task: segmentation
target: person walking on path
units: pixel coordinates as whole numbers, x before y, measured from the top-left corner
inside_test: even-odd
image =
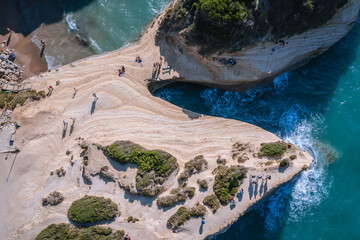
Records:
[[[48,94],[46,94],[50,97],[53,91],[53,87],[50,85],[49,84],[48,90]]]
[[[77,117],[71,118],[72,122],[73,120],[72,125],[74,125],[75,124],[76,118]]]
[[[71,98],[74,98],[78,91],[78,89],[74,88],[74,89],[73,97]]]
[[[14,32],[14,31],[9,28],[7,28],[8,34],[9,34],[8,39],[6,43],[6,46],[9,46],[12,35]]]
[[[44,54],[45,47],[46,45],[44,40],[41,40],[41,49],[40,58],[42,58]]]
[[[63,120],[64,128],[65,129],[66,129],[68,125],[68,122],[64,121]]]
[[[202,219],[201,224],[204,225],[205,223],[205,218],[203,216]]]
[[[96,94],[97,93],[93,93],[94,101],[97,101],[99,99]]]

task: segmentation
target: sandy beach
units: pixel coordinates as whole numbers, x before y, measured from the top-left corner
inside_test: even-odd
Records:
[[[0,10],[0,39],[1,43],[8,40],[9,32],[5,29],[9,28],[15,32],[11,35],[11,39],[8,47],[14,50],[16,56],[15,63],[21,66],[25,66],[24,70],[23,79],[25,79],[39,74],[39,73],[47,71],[47,63],[45,58],[40,58],[40,50],[32,41],[30,37],[23,35],[22,30],[17,18],[17,12],[15,2],[7,0],[2,2],[2,7]]]

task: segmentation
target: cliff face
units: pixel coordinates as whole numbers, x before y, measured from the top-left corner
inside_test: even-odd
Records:
[[[343,5],[343,1],[328,1],[333,3],[333,6],[324,1],[316,1],[311,5],[296,5],[296,0],[290,3],[280,0],[268,1],[259,1],[253,9],[242,8],[240,17],[220,18],[220,23],[216,25],[208,23],[201,32],[196,25],[198,20],[196,11],[193,13],[183,10],[176,11],[176,9],[185,9],[187,1],[178,1],[172,4],[167,11],[159,17],[160,28],[158,32],[156,44],[160,47],[160,51],[169,65],[173,66],[174,72],[171,76],[161,78],[164,82],[157,81],[154,85],[164,84],[167,80],[196,83],[228,90],[243,91],[270,80],[282,73],[302,65],[314,57],[322,53],[342,38],[350,31],[358,16],[360,7],[360,0],[349,0]],[[215,36],[210,32],[217,26],[220,32],[232,27],[232,31],[227,34]],[[261,18],[260,9],[266,18],[265,24],[256,20],[256,11]],[[277,4],[287,9],[283,11],[279,8],[272,8]],[[212,21],[209,12],[207,21]],[[256,37],[256,34],[262,32],[261,37]],[[214,12],[214,18],[220,17]],[[297,11],[297,6],[302,9]],[[178,13],[179,17],[174,18]],[[311,8],[307,10],[302,8]]]
[[[265,40],[277,40],[283,37],[301,33],[307,30],[323,25],[335,14],[336,10],[349,1],[347,0],[293,0],[289,1],[285,0],[248,0],[244,1],[232,0],[179,0],[174,6],[167,11],[161,27],[162,33],[170,34],[179,33],[186,39],[187,44],[200,46],[199,52],[204,55],[218,51],[238,51],[247,46]]]

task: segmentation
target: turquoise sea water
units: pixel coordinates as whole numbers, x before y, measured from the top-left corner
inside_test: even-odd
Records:
[[[188,84],[176,84],[160,90],[156,95],[174,104],[200,113],[245,121],[266,129],[304,149],[311,149],[314,153],[316,160],[311,168],[296,179],[282,187],[277,191],[263,204],[241,218],[225,233],[216,237],[221,240],[234,239],[360,239],[360,194],[358,190],[360,182],[360,159],[358,143],[360,138],[360,22],[357,22],[351,32],[327,52],[300,69],[283,74],[275,79],[273,83],[266,87],[258,87],[243,93],[225,91]],[[168,4],[171,0],[95,0],[76,11],[72,11],[68,1],[63,1],[64,17],[60,25],[54,26],[57,33],[63,31],[61,36],[47,36],[49,41],[54,47],[49,49],[47,54],[53,65],[58,66],[89,55],[119,48],[137,38],[152,18]],[[76,43],[68,43],[69,38],[80,33],[90,44],[81,51]],[[34,34],[34,38],[44,33],[40,31]]]

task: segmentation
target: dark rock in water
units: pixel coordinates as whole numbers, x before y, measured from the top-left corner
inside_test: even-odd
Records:
[[[89,41],[84,37],[79,34],[76,34],[75,39],[82,45],[86,47],[89,47],[90,45]]]

